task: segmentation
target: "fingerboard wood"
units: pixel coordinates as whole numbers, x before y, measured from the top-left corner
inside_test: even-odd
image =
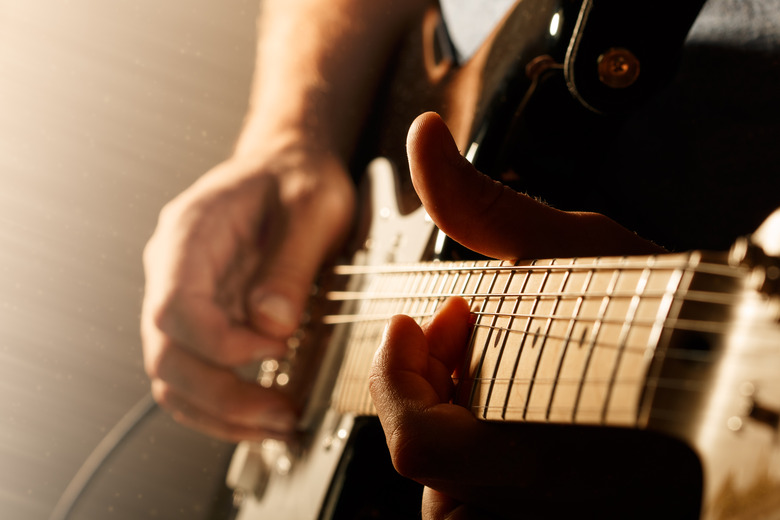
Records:
[[[396,314],[407,314],[422,324],[446,298],[456,295],[466,298],[476,318],[464,367],[459,370],[455,402],[471,409],[476,416],[491,421],[521,421],[636,426],[643,415],[640,409],[651,363],[663,345],[658,344],[674,301],[684,294],[692,272],[702,268],[698,253],[652,257],[594,258],[539,261],[519,266],[497,261],[434,263],[387,267],[341,267],[335,273],[360,278],[357,291],[329,293],[329,299],[357,301],[353,315],[325,317],[328,323],[350,327],[344,361],[335,386],[333,406],[339,411],[367,415],[376,414],[368,392],[367,376],[387,319]]]

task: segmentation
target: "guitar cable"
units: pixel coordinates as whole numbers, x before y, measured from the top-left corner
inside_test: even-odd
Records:
[[[93,479],[109,457],[138,425],[158,407],[151,394],[148,393],[132,406],[105,436],[101,440],[93,450],[72,478],[61,495],[48,520],[67,520],[73,509],[86,490]]]

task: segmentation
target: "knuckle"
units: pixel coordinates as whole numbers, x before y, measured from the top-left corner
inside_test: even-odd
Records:
[[[147,352],[144,358],[144,368],[149,378],[153,381],[167,381],[169,369],[170,366],[171,348],[164,343],[157,348],[152,352]]]
[[[152,382],[151,389],[152,396],[157,404],[162,408],[170,412],[176,410],[176,403],[175,394],[171,387],[159,379]]]
[[[405,421],[399,420],[395,428],[389,431],[387,437],[387,442],[393,464],[398,473],[407,478],[415,478],[420,477],[423,471],[423,465],[426,457],[425,450],[417,438],[418,436],[405,425]]]
[[[170,225],[177,222],[180,218],[183,212],[184,207],[183,200],[183,194],[170,200],[164,204],[159,213],[158,218],[158,229],[164,229]]]
[[[152,325],[158,330],[167,335],[173,334],[176,329],[180,319],[178,308],[178,297],[174,294],[168,294],[155,303],[150,303],[148,313]]]

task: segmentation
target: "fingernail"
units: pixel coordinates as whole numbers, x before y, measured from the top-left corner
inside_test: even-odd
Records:
[[[298,326],[298,315],[294,307],[288,298],[275,294],[264,294],[257,299],[254,306],[255,312],[263,317],[272,321],[283,327],[292,329]]]

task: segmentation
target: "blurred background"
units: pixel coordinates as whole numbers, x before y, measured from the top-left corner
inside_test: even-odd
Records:
[[[46,519],[78,468],[108,431],[149,391],[143,370],[138,325],[143,283],[140,255],[162,205],[230,152],[245,110],[254,56],[254,34],[258,0],[0,0],[0,517],[13,520]],[[178,427],[161,412],[153,412],[103,467],[74,510],[70,518],[209,518],[222,490],[223,475],[232,447]]]

